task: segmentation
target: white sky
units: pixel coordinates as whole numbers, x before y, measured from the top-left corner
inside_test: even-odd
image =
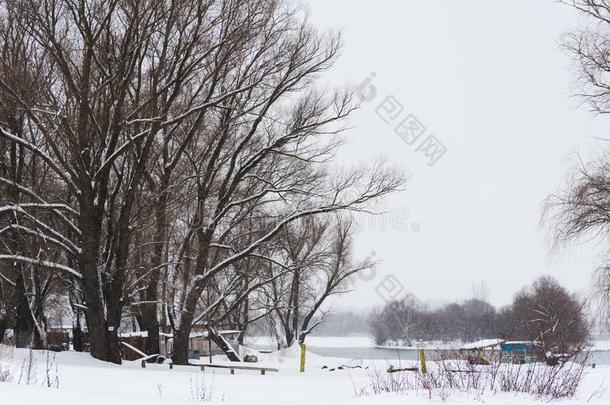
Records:
[[[538,225],[542,200],[549,194],[560,189],[577,153],[592,155],[601,148],[608,123],[588,112],[572,95],[574,88],[574,68],[559,44],[561,34],[580,22],[573,10],[551,0],[469,1],[384,1],[308,0],[312,21],[321,27],[340,29],[344,35],[344,54],[325,80],[337,85],[361,82],[373,72],[378,95],[351,118],[350,144],[343,150],[343,161],[369,161],[381,155],[413,174],[406,190],[386,201],[388,210],[408,210],[407,227],[416,222],[421,230],[371,229],[365,222],[357,240],[357,255],[363,257],[373,251],[383,260],[373,281],[358,283],[357,291],[336,301],[339,308],[360,308],[382,303],[374,288],[388,275],[393,274],[407,289],[424,301],[439,302],[470,297],[472,283],[486,283],[493,304],[506,305],[517,290],[542,274],[552,275],[572,291],[586,293],[592,273],[603,252],[603,244],[578,245],[551,255],[547,231]],[[388,95],[394,95],[408,113],[414,114],[427,128],[426,134],[435,134],[448,151],[434,166],[428,166],[424,155],[402,141],[375,113],[375,107]]]

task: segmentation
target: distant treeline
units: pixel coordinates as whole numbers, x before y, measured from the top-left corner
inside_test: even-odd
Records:
[[[338,311],[340,312],[330,313],[325,316],[323,321],[319,325],[312,333],[313,335],[320,336],[339,336],[356,335],[361,336],[370,334],[370,313],[367,311],[358,313],[350,311]]]
[[[546,350],[566,352],[580,348],[587,344],[589,336],[589,326],[585,316],[583,302],[576,296],[570,293],[555,280],[549,277],[542,277],[516,294],[511,304],[498,310],[484,298],[473,298],[449,304],[437,309],[431,309],[420,303],[412,296],[399,301],[392,301],[374,311],[371,317],[371,331],[378,345],[391,344],[413,345],[417,340],[430,341],[434,340],[451,341],[472,341],[488,338],[501,338],[515,340],[538,340]]]

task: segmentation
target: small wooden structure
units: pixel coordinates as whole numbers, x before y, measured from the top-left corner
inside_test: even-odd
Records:
[[[158,354],[164,357],[169,358],[173,349],[173,335],[170,333],[160,333],[159,344],[159,351],[156,353],[147,353],[147,344],[148,332],[144,331],[134,332],[121,333],[119,336],[120,341],[128,345],[121,345],[121,354],[123,359],[131,361],[140,359],[142,356],[140,352],[146,353],[147,355]],[[188,347],[190,358],[195,359],[209,355],[209,348],[211,347],[213,355],[225,354],[221,347],[216,344],[213,339],[210,344],[208,337],[209,335],[208,331],[202,331],[200,332],[192,332],[189,337],[189,347]],[[234,350],[237,354],[239,351],[239,346],[237,342],[237,337],[239,331],[232,330],[224,331],[217,332]],[[136,350],[131,349],[130,346],[136,349]]]
[[[134,336],[120,336],[121,346],[120,348],[121,352],[121,356],[123,360],[132,361],[138,360],[142,357],[141,353],[145,353],[146,349],[146,336],[140,336],[136,335]]]
[[[500,360],[502,349],[502,345],[504,344],[504,340],[500,339],[485,339],[463,345],[459,350],[466,358],[471,365],[490,365]]]
[[[70,342],[70,336],[69,332],[58,330],[46,331],[46,339],[47,347],[52,350],[68,350]]]
[[[241,370],[260,371],[261,375],[265,375],[267,371],[272,372],[276,372],[280,371],[276,368],[263,367],[259,367],[240,365],[230,365],[208,364],[201,364],[201,370],[203,371],[207,368],[214,368],[229,369],[231,374],[235,374],[235,370]]]
[[[192,332],[189,337],[189,351],[193,352],[198,351],[200,356],[204,357],[209,355],[209,349],[210,345],[208,341],[209,333],[206,329],[205,331]],[[237,337],[241,331],[231,330],[221,330],[216,332],[225,339],[236,352],[238,352],[239,345],[237,341]],[[225,353],[212,339],[211,349],[212,347],[212,355],[220,355]]]
[[[504,363],[523,364],[533,362],[538,360],[540,356],[540,348],[536,341],[507,341],[500,339],[486,339],[480,341],[469,343],[461,347],[459,350],[470,364],[483,365],[489,365],[500,362]]]

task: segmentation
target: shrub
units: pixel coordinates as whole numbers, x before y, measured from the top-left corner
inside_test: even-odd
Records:
[[[579,362],[571,361],[552,366],[537,362],[519,365],[496,363],[488,366],[471,364],[461,359],[443,355],[437,361],[429,362],[428,367],[428,373],[424,374],[419,372],[395,372],[391,373],[377,369],[371,370],[368,375],[369,383],[364,387],[356,389],[357,395],[365,395],[387,393],[394,393],[425,392],[429,398],[436,397],[445,400],[454,392],[476,393],[481,394],[488,392],[494,393],[503,392],[528,393],[538,398],[551,399],[568,398],[574,396],[581,381],[586,363],[586,359]]]

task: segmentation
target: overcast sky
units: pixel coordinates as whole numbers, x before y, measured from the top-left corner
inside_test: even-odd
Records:
[[[548,194],[560,189],[577,153],[589,156],[600,150],[609,122],[590,113],[574,97],[574,66],[559,45],[561,34],[581,23],[574,10],[550,0],[470,1],[382,1],[308,0],[312,21],[321,28],[342,30],[345,45],[341,58],[325,79],[334,84],[360,83],[374,73],[372,82],[378,94],[351,118],[350,142],[341,156],[343,162],[370,161],[382,155],[413,175],[404,191],[387,200],[385,206],[393,213],[371,225],[363,218],[357,240],[357,256],[364,257],[372,252],[383,261],[371,281],[359,281],[357,291],[337,301],[339,307],[362,308],[383,302],[374,289],[385,280],[386,297],[398,294],[386,277],[392,275],[408,290],[424,301],[438,303],[470,297],[473,283],[486,283],[492,304],[506,305],[516,291],[542,274],[552,275],[573,291],[585,293],[604,249],[600,243],[579,244],[551,255],[547,230],[539,226],[541,203]],[[427,130],[410,146],[393,131],[411,113]],[[431,167],[424,153],[416,149],[431,134],[446,147],[446,153]],[[403,107],[402,114],[376,114],[376,109],[390,96],[395,96],[395,113]]]

